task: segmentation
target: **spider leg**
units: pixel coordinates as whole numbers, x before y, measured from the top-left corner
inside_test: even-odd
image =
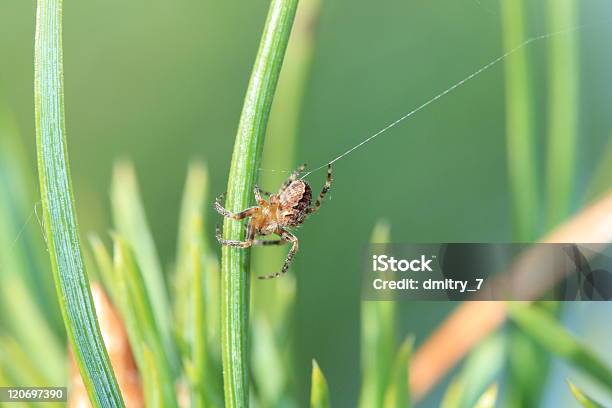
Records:
[[[279,190],[280,191],[281,191],[287,188],[293,181],[297,180],[298,176],[303,172],[307,165],[305,163],[301,165],[297,168],[297,169],[293,171],[289,177],[283,184]]]
[[[254,240],[252,244],[253,246],[257,245],[258,246],[271,246],[282,245],[288,242],[282,239],[278,239],[280,240]]]
[[[238,213],[233,213],[225,208],[220,204],[220,200],[225,196],[225,192],[218,197],[216,199],[214,203],[214,209],[220,214],[227,218],[230,218],[236,220],[240,220],[248,217],[254,214],[258,211],[258,206],[248,208],[245,210]]]
[[[311,214],[317,211],[321,205],[323,201],[331,186],[333,180],[332,173],[332,163],[328,164],[326,181],[315,203],[312,207],[308,208],[308,213]]]
[[[247,236],[246,241],[230,240],[226,240],[222,238],[220,227],[217,224],[216,229],[216,238],[221,245],[226,246],[241,248],[247,248],[251,246],[254,242],[255,230],[249,222],[247,229]]]
[[[265,200],[263,200],[261,195],[263,194],[269,196],[271,195],[271,193],[263,191],[258,185],[255,185],[254,188],[254,192],[255,198],[256,200],[259,205],[263,205],[265,202]]]
[[[266,196],[268,196],[272,195],[272,193],[267,191],[262,190],[258,185],[255,185],[255,188],[259,190],[260,194],[262,194]]]
[[[297,252],[299,247],[298,243],[298,239],[295,235],[285,230],[281,229],[278,231],[283,241],[291,242],[292,246],[287,256],[282,268],[280,272],[277,272],[273,274],[262,276],[258,276],[258,279],[269,279],[276,278],[286,273],[293,260],[294,257]]]

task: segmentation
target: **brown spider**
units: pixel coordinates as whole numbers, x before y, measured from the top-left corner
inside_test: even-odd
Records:
[[[261,279],[269,279],[278,277],[286,273],[298,249],[298,239],[288,228],[296,227],[303,223],[307,216],[317,211],[330,188],[332,181],[332,166],[328,164],[327,179],[315,203],[311,207],[312,197],[312,189],[306,181],[297,179],[300,173],[306,168],[305,164],[297,168],[283,184],[277,194],[263,192],[257,185],[254,189],[254,194],[258,205],[246,209],[238,213],[232,213],[220,204],[223,194],[215,200],[214,206],[215,210],[225,217],[238,220],[250,217],[247,228],[246,241],[224,240],[218,225],[216,229],[216,237],[221,245],[242,248],[248,248],[254,245],[280,245],[290,241],[292,245],[280,273],[257,277]],[[276,240],[257,240],[255,236],[265,236],[272,234],[278,235],[282,239]],[[269,196],[269,201],[262,199],[262,194]]]

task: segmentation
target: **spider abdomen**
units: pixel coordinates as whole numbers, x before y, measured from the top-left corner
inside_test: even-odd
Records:
[[[288,179],[281,187],[277,194],[265,193],[255,185],[254,192],[256,205],[236,213],[229,211],[220,202],[221,196],[216,199],[214,203],[215,210],[225,217],[237,221],[250,218],[247,227],[246,241],[224,239],[221,233],[221,229],[217,225],[216,238],[221,245],[239,248],[248,248],[254,245],[280,245],[284,243],[291,243],[291,248],[280,272],[258,277],[262,279],[269,279],[279,277],[286,273],[298,249],[298,238],[291,232],[291,227],[296,227],[303,223],[307,216],[317,211],[330,187],[332,180],[331,164],[328,164],[327,179],[315,203],[311,207],[312,199],[312,189],[306,181],[298,179],[299,174],[304,170],[305,165],[300,166]],[[257,240],[256,236],[267,236],[265,235],[277,234],[281,239],[271,240]],[[262,195],[269,195],[269,201],[264,200]]]
[[[280,203],[282,208],[292,208],[302,210],[308,207],[312,199],[312,192],[310,187],[307,182],[300,180],[294,181],[282,191],[280,193]]]
[[[302,180],[295,180],[280,193],[280,204],[285,216],[285,222],[287,225],[294,226],[301,224],[304,220],[306,216],[306,211],[310,205],[312,200],[312,191],[308,183]]]

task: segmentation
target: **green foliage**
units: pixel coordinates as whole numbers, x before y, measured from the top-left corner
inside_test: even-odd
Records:
[[[496,384],[494,384],[487,388],[487,389],[478,400],[474,406],[474,408],[491,408],[495,407],[498,392],[498,388]]]
[[[164,400],[162,391],[164,386],[160,377],[160,372],[153,352],[146,346],[143,349],[143,369],[142,373],[145,392],[146,407],[160,408],[164,407]]]
[[[566,360],[582,371],[601,383],[608,390],[612,391],[612,370],[589,349],[578,341],[570,334],[556,321],[545,312],[540,309],[517,303],[508,303],[508,308],[511,319],[528,335],[543,346],[548,351]]]
[[[549,227],[553,227],[568,216],[574,189],[574,182],[576,162],[578,121],[579,109],[577,105],[579,98],[579,85],[578,42],[576,32],[572,31],[566,35],[553,37],[549,41],[549,101],[547,150],[547,221]],[[548,0],[549,31],[558,32],[578,25],[578,0]]]
[[[576,161],[577,127],[579,110],[577,105],[578,87],[577,43],[573,31],[566,34],[553,36],[547,39],[549,50],[548,94],[546,168],[545,178],[540,175],[537,133],[539,122],[543,122],[533,101],[536,94],[535,65],[527,49],[521,49],[509,56],[505,63],[506,120],[508,151],[508,167],[513,201],[514,227],[513,241],[535,241],[543,227],[552,228],[568,216],[573,193]],[[511,325],[507,330],[508,348],[510,352],[508,382],[509,391],[506,395],[509,405],[532,406],[538,405],[548,372],[548,357],[539,346]],[[529,37],[530,3],[522,0],[506,0],[501,3],[505,49],[509,51]],[[548,6],[549,32],[560,32],[577,25],[576,0],[550,0]],[[545,180],[546,202],[545,210],[546,225],[539,224],[539,216],[543,207],[540,202],[539,189],[541,179]],[[559,313],[558,306],[553,313]]]
[[[383,405],[387,388],[389,383],[389,374],[393,366],[396,343],[395,331],[396,323],[396,304],[392,301],[362,301],[361,306],[361,361],[362,381],[359,402],[359,406],[363,408],[372,407],[378,407]],[[380,221],[375,227],[370,242],[381,244],[388,243],[390,239],[389,224]]]
[[[64,329],[54,290],[40,227],[36,222],[35,191],[30,187],[35,185],[34,175],[26,165],[26,157],[13,116],[0,102],[0,274],[2,283],[0,287],[0,371],[4,373],[0,386],[23,384],[53,385],[63,382],[66,374],[65,343]]]
[[[384,408],[410,408],[411,404],[410,391],[408,386],[409,382],[409,376],[410,358],[412,353],[414,341],[414,337],[409,337],[404,340],[399,349],[396,355],[388,386],[385,395],[384,404]]]
[[[503,369],[505,361],[505,350],[506,342],[502,333],[495,333],[481,342],[470,354],[464,362],[460,372],[452,381],[444,396],[442,404],[442,408],[464,408],[473,407],[482,395]]]
[[[533,116],[531,80],[529,71],[530,63],[527,49],[519,49],[505,60],[507,149],[508,153],[508,169],[512,198],[514,237],[517,241],[528,241],[535,239],[539,209],[538,200],[538,175],[536,167],[536,160]],[[502,15],[504,47],[507,51],[515,48],[526,39],[525,0],[503,0],[502,5]]]
[[[226,207],[233,212],[241,211],[251,203],[254,185],[260,164],[265,131],[284,56],[291,30],[297,6],[297,0],[272,0],[248,87],[236,136],[228,181]],[[247,407],[249,402],[249,383],[247,349],[248,345],[249,291],[249,275],[250,251],[236,248],[224,247],[222,251],[222,304],[222,356],[224,376],[225,403],[227,407]],[[224,239],[243,240],[245,236],[245,229],[242,223],[226,219],[224,223]]]
[[[218,281],[216,264],[205,241],[201,211],[206,198],[207,175],[203,165],[195,163],[189,168],[180,219],[176,266],[174,271],[177,283],[173,290],[172,305],[178,318],[173,320],[170,330],[178,336],[169,336],[170,348],[164,346],[163,333],[155,316],[154,299],[146,287],[142,264],[151,265],[151,256],[137,257],[133,248],[138,245],[118,233],[113,234],[114,248],[112,258],[100,238],[93,234],[91,241],[95,260],[101,277],[123,319],[139,370],[144,379],[144,394],[148,404],[166,407],[177,406],[178,389],[184,387],[195,407],[218,407],[222,405],[221,386],[221,370],[214,356],[219,354],[219,346],[209,340],[220,329],[210,324],[218,321],[219,306],[213,307],[219,297],[212,296],[211,285]],[[134,174],[130,172],[128,177],[118,177],[114,179],[113,193],[131,198],[128,205],[116,207],[116,218],[126,220],[128,213],[144,221],[143,206],[137,190]],[[179,350],[182,369],[175,375],[168,350]],[[151,236],[145,232],[144,237],[149,243],[140,243],[141,247],[154,246]],[[114,175],[125,175],[124,170],[132,167],[128,163],[122,163],[123,171],[116,171]],[[148,231],[145,223],[138,227]]]
[[[0,289],[0,384],[56,385],[65,381],[67,354],[56,302],[43,260],[37,218],[41,214],[68,333],[91,396],[97,406],[121,406],[121,401],[96,324],[80,249],[68,167],[64,122],[61,65],[61,0],[40,0],[36,63],[37,132],[43,210],[35,214],[23,152],[16,146],[12,122],[0,111],[0,268],[3,284]],[[181,207],[175,264],[165,271],[158,256],[132,167],[124,162],[115,168],[111,197],[115,230],[112,255],[104,244],[105,236],[91,235],[91,245],[98,273],[125,323],[141,376],[148,407],[177,407],[179,396],[190,395],[192,407],[219,407],[224,404],[221,364],[221,281],[214,247],[205,239],[206,224],[201,211],[209,203],[207,170],[196,162],[189,170]],[[253,399],[266,407],[295,407],[292,331],[297,287],[293,276],[287,276],[258,289],[250,328],[248,318],[249,290],[248,251],[223,249],[223,339],[227,406],[246,406],[251,382]],[[233,211],[249,206],[268,118],[297,0],[272,0],[269,17],[252,75],[237,136],[229,182],[227,206]],[[565,61],[551,65],[547,185],[549,226],[566,217],[574,190],[576,100],[575,67],[571,65],[576,46],[558,36],[550,48],[550,61]],[[538,176],[534,166],[534,122],[527,49],[508,57],[506,74],[510,171],[517,240],[534,240],[536,231]],[[396,349],[396,307],[393,302],[365,302],[362,306],[362,406],[410,407],[408,378],[412,341],[407,339]],[[603,384],[612,384],[609,368],[561,327],[552,316],[541,310],[514,305],[510,313],[520,330],[513,331],[509,349],[518,364],[513,368],[521,391],[538,396],[544,350],[558,354]],[[312,17],[318,13],[319,1],[305,2],[312,8],[297,32],[296,52],[289,52],[270,125],[274,138],[268,138],[265,168],[287,169],[293,166],[301,101],[312,52]],[[447,392],[443,406],[494,406],[497,386],[486,388],[500,371],[505,351],[499,332],[474,350]],[[517,46],[527,33],[522,2],[505,1],[503,8],[505,48]],[[311,407],[329,407],[329,390],[323,373],[313,360]],[[557,9],[550,0],[550,15],[553,26],[563,28],[573,17],[569,0]],[[598,172],[598,184],[589,191],[600,192],[609,189],[608,150]],[[243,239],[243,224],[226,221],[225,238]],[[600,406],[571,383],[572,392],[583,406]],[[275,253],[257,264],[265,272],[283,260]],[[388,226],[378,224],[372,241],[388,242]],[[269,172],[262,179],[273,189],[286,174]],[[250,340],[252,379],[247,376],[247,330],[253,330]],[[24,322],[11,309],[29,317]],[[544,348],[533,348],[533,340]]]
[[[580,404],[584,408],[603,408],[603,406],[591,398],[587,395],[574,384],[568,380],[568,385],[572,394]]]
[[[135,348],[136,353],[144,353],[136,359],[141,361],[141,373],[146,369],[150,369],[150,361],[146,361],[144,354],[145,348],[151,351],[156,373],[162,386],[161,394],[164,407],[173,407],[177,406],[169,358],[163,345],[160,330],[157,323],[152,305],[155,301],[149,295],[146,290],[143,273],[136,263],[130,247],[123,238],[118,235],[115,238],[115,265],[117,278],[123,281],[120,284],[124,291],[123,295],[125,300],[123,314],[126,321],[131,322],[132,335],[140,340]],[[156,390],[145,390],[145,395],[159,392]]]
[[[201,408],[208,406],[207,399],[209,395],[204,387],[210,383],[205,379],[208,374],[207,366],[208,358],[208,349],[206,343],[206,336],[205,313],[202,262],[202,246],[200,237],[203,231],[199,232],[188,246],[191,250],[191,265],[184,265],[185,268],[189,267],[192,268],[192,272],[191,293],[189,297],[191,300],[191,308],[193,319],[190,325],[193,330],[193,338],[191,355],[194,368],[191,380],[193,384],[192,403],[192,407]],[[196,225],[194,229],[198,232],[198,226],[202,224],[196,217],[192,222]]]
[[[506,334],[508,342],[507,346],[508,366],[508,392],[506,396],[506,402],[508,407],[517,406],[537,406],[539,403],[548,372],[549,356],[539,344],[512,324],[509,326]]]
[[[202,267],[207,257],[202,256],[208,251],[208,246],[204,238],[202,214],[204,208],[204,204],[208,199],[208,176],[207,169],[199,163],[193,163],[189,168],[181,205],[176,253],[177,258],[172,279],[173,283],[174,321],[178,338],[186,347],[191,348],[197,331],[192,331],[195,327],[190,323],[195,323],[194,313],[197,312],[194,302],[196,302],[195,296],[204,296],[195,290],[196,271]],[[194,251],[198,252],[200,259],[194,259]]]
[[[254,281],[251,324],[253,330],[251,360],[254,384],[258,390],[259,401],[262,406],[284,408],[300,406],[296,400],[295,361],[296,355],[294,347],[295,308],[297,284],[295,275],[300,272],[294,267],[292,272],[280,279],[275,279],[264,282]],[[321,4],[321,0],[300,0],[294,23],[271,112],[264,148],[262,167],[269,169],[293,169],[295,165],[295,155],[298,139],[301,112],[303,104],[303,96],[307,87],[314,46],[313,33]],[[257,275],[268,274],[280,268],[286,256],[287,248],[283,246],[270,246],[264,250],[254,251],[252,268]],[[260,174],[259,181],[264,189],[275,191],[287,177],[287,173],[280,171],[267,171]]]
[[[327,382],[323,373],[316,361],[317,360],[313,360],[312,364],[311,397],[310,406],[312,408],[330,408],[329,396],[329,392]]]
[[[601,160],[592,177],[586,194],[587,200],[591,200],[607,192],[609,192],[612,187],[612,140],[610,140],[604,150]]]
[[[146,218],[133,168],[128,162],[121,162],[115,166],[111,191],[111,197],[114,223],[117,230],[131,245],[141,271],[146,295],[155,301],[150,303],[152,310],[152,316],[161,338],[164,351],[168,358],[169,367],[172,373],[176,374],[178,359],[174,343],[171,337],[173,332],[170,325],[170,305],[164,277],[155,246]]]
[[[100,332],[82,256],[79,240],[68,160],[64,115],[62,44],[62,0],[40,0],[38,4],[35,49],[35,93],[37,149],[42,207],[42,213],[50,259],[61,309],[70,343],[92,404],[97,407],[123,407],[123,401]]]

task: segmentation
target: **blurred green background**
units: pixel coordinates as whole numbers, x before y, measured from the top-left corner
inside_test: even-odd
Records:
[[[268,5],[268,1],[109,1],[101,2],[64,2],[64,44],[67,126],[71,164],[81,231],[105,233],[111,226],[109,191],[112,163],[124,156],[134,161],[148,217],[164,264],[172,263],[181,195],[189,160],[201,157],[208,165],[213,196],[225,190],[232,146],[246,87]],[[505,134],[504,65],[498,65],[336,164],[331,200],[299,230],[300,250],[292,270],[298,280],[296,330],[299,386],[305,399],[311,358],[316,357],[329,380],[333,403],[341,407],[355,406],[359,384],[359,299],[361,255],[377,219],[389,220],[394,242],[505,242],[513,239]],[[316,45],[303,103],[295,160],[317,166],[323,164],[503,53],[501,10],[497,1],[324,0],[316,31]],[[612,132],[612,55],[610,51],[612,3],[602,0],[580,2],[579,21],[586,26],[576,33],[579,43],[580,95],[575,103],[580,114],[572,212],[585,204],[585,191],[604,158]],[[0,100],[12,112],[26,151],[27,172],[36,173],[32,74],[35,1],[5,0],[0,3]],[[536,42],[525,49],[532,60],[533,105],[538,146],[537,168],[543,172],[547,81],[547,41]],[[568,325],[612,361],[601,326],[612,309],[608,304],[566,306]],[[455,305],[451,304],[400,304],[401,334],[416,333],[418,345]],[[526,30],[529,36],[548,32],[545,0],[528,3]],[[550,380],[548,407],[571,395],[556,376]],[[316,190],[323,183],[324,171],[308,177]],[[207,209],[209,235],[219,216]],[[426,406],[436,406],[439,392],[426,401]],[[35,199],[23,211],[27,219],[35,204]],[[264,184],[263,189],[274,190],[277,186]],[[256,282],[255,291],[267,282]],[[589,314],[588,323],[579,317]]]

